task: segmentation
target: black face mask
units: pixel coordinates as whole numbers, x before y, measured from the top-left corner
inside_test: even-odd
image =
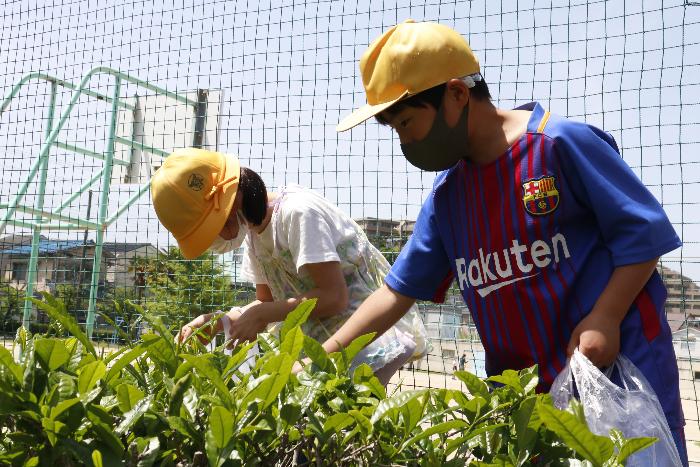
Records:
[[[440,171],[448,169],[467,156],[468,146],[467,129],[468,105],[465,105],[457,125],[453,128],[448,127],[443,114],[443,105],[437,111],[435,119],[429,133],[420,141],[401,145],[402,152],[409,162],[420,169],[428,171]]]

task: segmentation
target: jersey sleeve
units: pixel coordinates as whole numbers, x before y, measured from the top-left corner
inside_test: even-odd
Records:
[[[433,195],[431,194],[424,203],[422,207],[415,225],[413,233],[397,258],[385,280],[386,285],[403,295],[417,299],[432,301],[438,303],[444,302],[446,292],[452,282],[454,276],[438,230],[434,210]]]
[[[309,202],[302,196],[297,196],[293,207],[284,213],[282,229],[287,240],[289,250],[298,273],[304,265],[334,261],[340,261],[333,238],[332,228],[329,217],[324,215],[317,203]]]
[[[554,140],[555,148],[561,159],[561,167],[577,199],[594,213],[604,242],[611,252],[615,266],[639,263],[658,257],[681,246],[681,242],[661,205],[621,157],[613,137],[598,128],[569,121],[566,125],[567,132],[562,131]]]

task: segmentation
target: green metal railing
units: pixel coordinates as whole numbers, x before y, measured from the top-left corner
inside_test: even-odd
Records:
[[[122,84],[126,82],[192,107],[195,118],[202,120],[202,111],[206,112],[206,106],[200,102],[107,67],[97,67],[90,70],[77,85],[43,73],[31,73],[23,77],[12,89],[0,106],[0,114],[8,110],[12,101],[24,85],[31,81],[48,81],[51,86],[45,137],[36,160],[32,165],[26,178],[10,203],[0,207],[5,213],[0,222],[0,235],[11,225],[32,230],[32,242],[26,282],[26,297],[33,297],[38,265],[40,236],[42,230],[80,230],[87,229],[96,231],[95,247],[86,322],[87,333],[91,337],[94,326],[96,302],[102,258],[105,231],[121,214],[138,200],[150,188],[148,183],[143,184],[112,216],[108,216],[108,209],[113,167],[117,165],[129,166],[131,162],[114,157],[116,143],[164,157],[169,153],[163,149],[152,147],[141,142],[116,135],[119,108],[134,111],[136,107],[123,100],[120,95]],[[49,159],[52,147],[103,160],[105,165],[53,211],[44,210]],[[102,153],[60,141],[58,137],[64,127],[79,99],[84,94],[111,105],[106,151]],[[84,218],[61,214],[74,201],[93,186],[100,179],[101,183],[97,223]],[[92,77],[99,74],[105,74],[115,78],[111,97],[86,88]],[[54,123],[58,86],[74,90],[70,101],[58,120]],[[29,187],[38,175],[38,183],[34,206],[27,206],[22,203]],[[32,309],[32,301],[26,300],[23,310],[23,325],[28,327]],[[33,215],[35,220],[14,219],[17,212]],[[56,223],[47,223],[48,219]]]

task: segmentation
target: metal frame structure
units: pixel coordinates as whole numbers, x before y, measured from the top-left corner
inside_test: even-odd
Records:
[[[108,215],[108,206],[113,168],[115,164],[129,167],[132,163],[134,151],[143,151],[163,157],[169,155],[165,150],[144,144],[138,130],[139,125],[134,124],[131,140],[117,135],[118,112],[120,108],[133,112],[135,118],[140,112],[137,98],[134,105],[124,101],[120,96],[123,81],[160,95],[165,96],[192,107],[195,120],[192,146],[202,147],[207,107],[206,90],[199,90],[197,100],[172,92],[108,67],[97,67],[90,70],[77,85],[43,73],[30,73],[19,81],[0,105],[0,115],[8,109],[13,99],[25,84],[34,80],[48,81],[51,85],[45,136],[38,157],[33,163],[25,180],[10,203],[0,206],[5,212],[0,221],[0,235],[11,225],[32,230],[32,246],[26,281],[26,297],[33,297],[37,270],[40,236],[41,230],[96,230],[95,248],[86,321],[86,332],[92,336],[105,230],[149,189],[150,183],[144,183],[112,216]],[[64,150],[103,160],[105,165],[93,176],[52,211],[45,210],[44,205],[50,152],[54,146]],[[106,151],[102,153],[59,141],[58,137],[81,95],[91,96],[111,105],[110,123]],[[84,218],[67,215],[61,213],[99,180],[101,181],[97,223]],[[110,97],[87,88],[90,79],[99,73],[114,77],[114,87]],[[58,85],[73,90],[71,100],[54,125]],[[28,188],[38,175],[39,180],[34,207],[22,204]],[[115,143],[127,145],[132,150],[132,160],[124,160],[115,157]],[[26,300],[23,310],[23,325],[28,327],[32,309],[32,301]],[[33,222],[14,218],[17,211],[35,216]]]

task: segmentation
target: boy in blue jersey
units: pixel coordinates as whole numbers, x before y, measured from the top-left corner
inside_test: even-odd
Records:
[[[397,131],[406,160],[423,170],[440,171],[418,217],[413,234],[393,266],[385,282],[323,346],[328,352],[336,351],[364,333],[377,332],[380,336],[419,299],[440,302],[453,280],[457,282],[484,344],[488,374],[539,364],[541,380],[539,390],[547,390],[576,347],[600,368],[610,365],[621,351],[644,373],[658,395],[681,456],[687,464],[677,366],[664,309],[666,291],[655,267],[660,256],[682,245],[660,205],[623,161],[612,136],[596,128],[552,115],[535,102],[512,110],[497,109],[491,102],[488,89],[481,76],[479,63],[464,39],[452,29],[436,24],[407,21],[392,28],[372,43],[359,62],[368,103],[337,125],[342,132],[374,116]]]

